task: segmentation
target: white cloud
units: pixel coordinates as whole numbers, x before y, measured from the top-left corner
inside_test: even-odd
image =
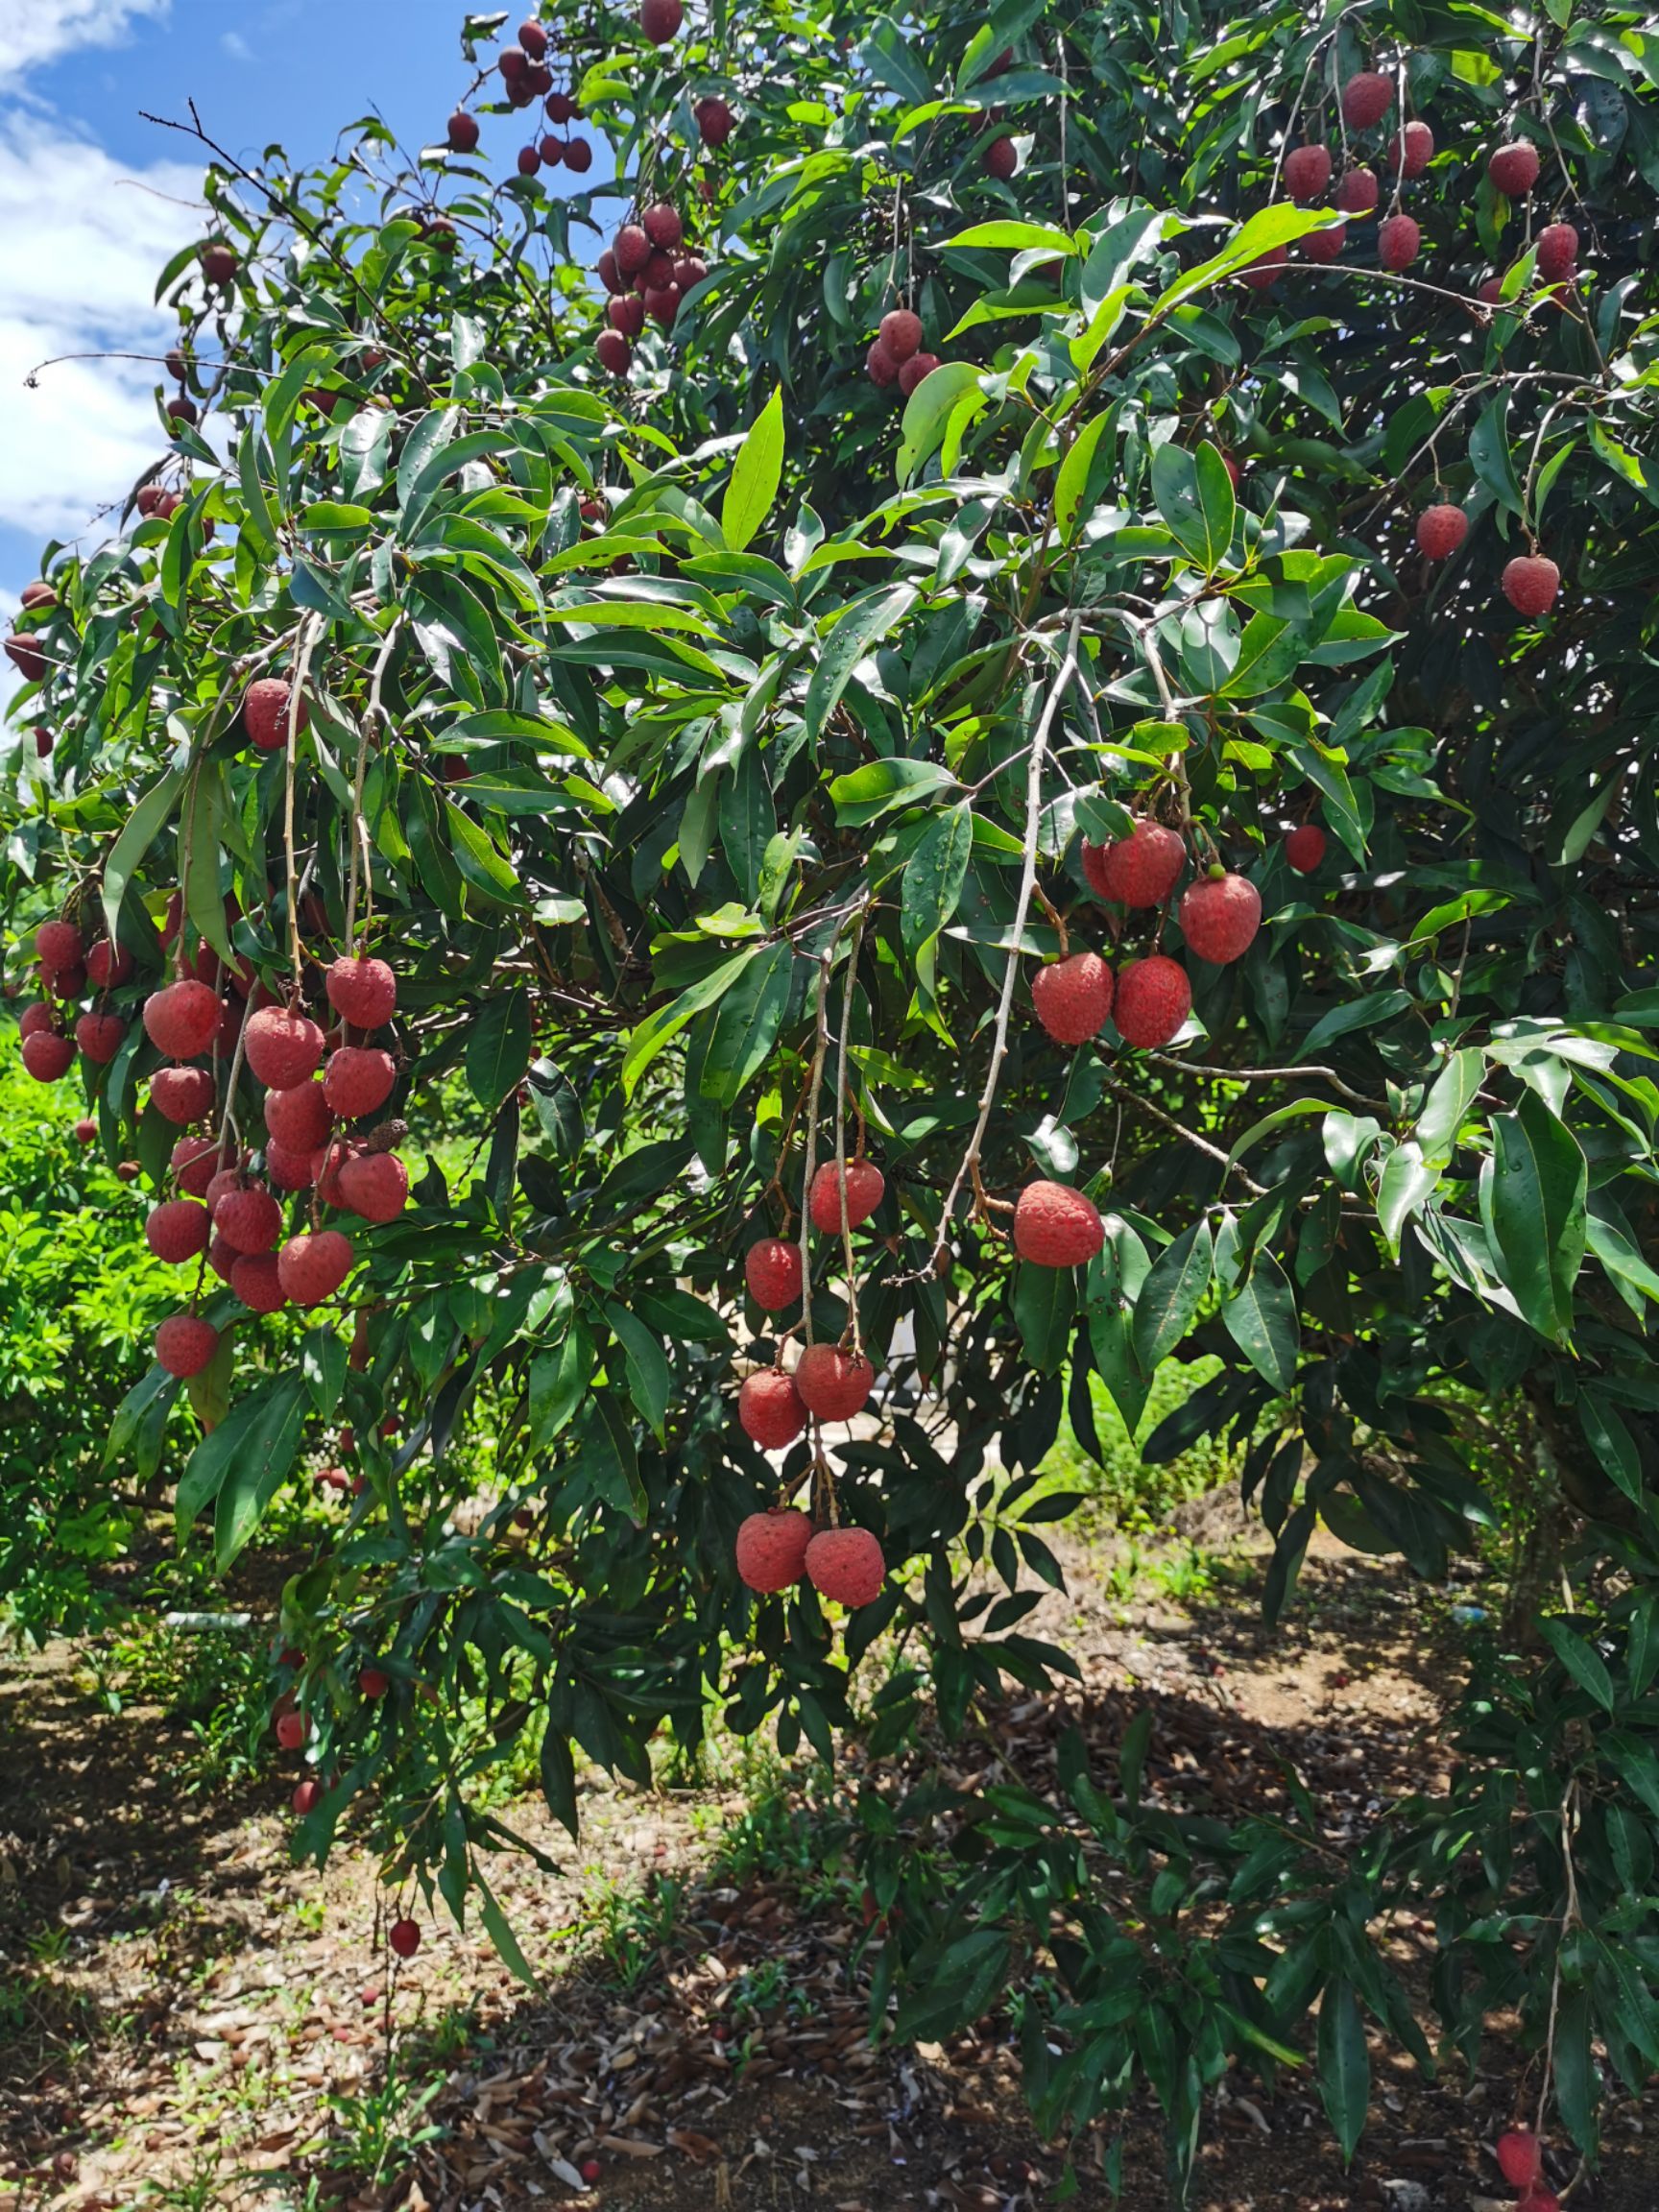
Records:
[[[171,0],[0,0],[0,84],[21,77],[26,71],[82,47],[118,44],[134,21],[165,16]]]
[[[220,41],[222,49],[230,59],[243,62],[252,62],[256,57],[245,38],[237,31],[224,33]]]
[[[134,176],[96,145],[34,118],[0,114],[0,520],[37,535],[79,536],[164,446],[152,397],[161,374],[158,359],[122,359],[120,354],[160,355],[175,339],[177,321],[152,301],[156,276],[172,252],[204,228],[198,201],[201,172],[178,162],[160,162]],[[41,369],[33,390],[24,381],[39,363],[63,355],[97,355]]]

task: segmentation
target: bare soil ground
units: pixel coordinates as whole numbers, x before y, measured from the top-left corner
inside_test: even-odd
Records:
[[[544,1985],[528,1996],[476,1931],[431,1925],[417,1960],[388,1976],[370,1855],[347,1842],[322,1876],[288,1863],[287,1777],[276,1768],[233,1796],[180,1793],[181,1732],[155,1710],[111,1715],[90,1699],[70,1647],[0,1662],[0,2206],[7,2212],[123,2212],[140,2206],[331,2206],[335,2212],[517,2212],[569,2199],[624,2212],[872,2212],[1107,2205],[1100,2139],[1064,2150],[1039,2141],[1024,2112],[1004,2027],[912,2049],[870,2047],[855,1919],[843,1903],[776,1873],[719,1883],[711,1846],[745,1805],[736,1786],[648,1793],[591,1779],[579,1848],[530,1804],[507,1815],[560,1861],[560,1877],[503,1862],[497,1892]],[[1022,1695],[954,1755],[959,1786],[1008,1772],[1042,1787],[1062,1727],[1078,1723],[1104,1758],[1143,1703],[1156,1711],[1150,1777],[1231,1811],[1274,1799],[1280,1757],[1293,1758],[1328,1812],[1327,1840],[1339,1849],[1390,1795],[1433,1782],[1443,1756],[1437,1721],[1462,1671],[1456,1622],[1396,1567],[1326,1551],[1309,1561],[1297,1612],[1273,1635],[1256,1625],[1248,1594],[1184,1613],[1153,1599],[1115,1607],[1103,1592],[1100,1555],[1074,1540],[1063,1546],[1070,1594],[1049,1597],[1028,1624],[1077,1654],[1085,1680],[1050,1696]],[[1351,2174],[1343,2175],[1310,2083],[1294,2079],[1271,2104],[1242,2083],[1215,2103],[1190,2203],[1196,2212],[1437,2212],[1508,2202],[1489,2152],[1526,2082],[1524,2058],[1496,2021],[1479,2075],[1428,2081],[1379,2047],[1373,2118]],[[1605,2167],[1572,2198],[1601,2212],[1651,2212],[1659,2202],[1659,2100],[1609,2108]],[[1159,2132],[1150,2109],[1130,2117],[1121,2202],[1131,2212],[1167,2212]],[[1399,1929],[1404,1957],[1425,1937]]]

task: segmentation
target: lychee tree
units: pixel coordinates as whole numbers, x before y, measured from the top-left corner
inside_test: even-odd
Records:
[[[969,1804],[864,1782],[847,1818],[881,1930],[877,2006],[935,2035],[1022,1985],[1028,2082],[1046,2125],[1078,2129],[1151,2082],[1184,2172],[1209,2090],[1230,2065],[1270,2075],[1310,2046],[1345,2152],[1364,2124],[1367,2020],[1432,2062],[1381,1932],[1398,1909],[1434,1914],[1442,2038],[1468,2056],[1490,2006],[1515,2006],[1539,2049],[1538,2115],[1593,2153],[1601,2083],[1659,2066],[1652,1822],[1659,1814],[1652,1227],[1654,775],[1656,24],[1624,9],[1135,12],[1121,5],[714,10],[655,0],[548,23],[468,18],[457,110],[418,156],[370,122],[327,169],[244,168],[208,144],[212,233],[162,273],[180,328],[157,398],[158,458],[104,546],[50,549],[19,621],[4,876],[30,1072],[84,1086],[108,1150],[140,1162],[180,1294],[112,1440],[174,1438],[180,1533],[229,1567],[304,1463],[345,1464],[339,1532],[286,1587],[271,1681],[278,1743],[301,1756],[296,1849],[322,1857],[346,1814],[372,1822],[405,1907],[435,1887],[521,1964],[484,1871],[508,1836],[477,1786],[531,1731],[553,1811],[575,1830],[578,1756],[644,1781],[654,1737],[694,1751],[712,1713],[829,1756],[852,1724],[879,1759],[929,1714],[953,1732],[1071,1663],[1020,1626],[1059,1568],[1040,1530],[1070,1508],[1037,1475],[1064,1422],[1093,1451],[1097,1390],[1135,1427],[1166,1358],[1220,1363],[1144,1446],[1152,1459],[1223,1433],[1276,1544],[1263,1598],[1279,1613],[1316,1526],[1435,1578],[1492,1513],[1479,1477],[1507,1460],[1543,1484],[1533,1656],[1492,1661],[1464,1718],[1455,1781],[1335,1855],[1294,1776],[1284,1820],[1189,1818],[1159,1800],[1139,1722],[1107,1775],[1066,1740],[1055,1792]]]

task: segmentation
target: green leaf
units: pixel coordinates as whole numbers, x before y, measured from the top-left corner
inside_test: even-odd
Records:
[[[1488,403],[1469,434],[1469,459],[1478,478],[1504,509],[1519,517],[1524,515],[1523,493],[1510,449],[1507,433],[1508,393],[1503,389]]]
[[[637,1456],[630,1425],[616,1398],[608,1390],[597,1394],[585,1428],[583,1462],[597,1495],[628,1517],[637,1528],[644,1527],[649,1502],[639,1474]]]
[[[665,1421],[671,1387],[671,1371],[661,1344],[642,1321],[623,1305],[608,1301],[603,1310],[623,1350],[631,1395],[638,1411],[661,1441],[665,1440]]]
[[[724,1110],[732,1108],[744,1089],[765,1066],[778,1037],[789,1002],[795,956],[787,940],[769,946],[759,958],[750,962],[719,1001],[698,1080],[698,1094]]]
[[[102,901],[106,930],[113,939],[118,933],[119,915],[126,889],[141,866],[163,824],[168,820],[184,782],[184,770],[172,770],[147,791],[133,808],[112,844],[104,867]]]
[[[1615,1710],[1616,1698],[1613,1683],[1605,1663],[1590,1643],[1579,1636],[1561,1619],[1547,1618],[1538,1620],[1537,1626],[1558,1660],[1576,1684],[1609,1714]]]
[[[485,1111],[493,1113],[526,1075],[531,1055],[531,1021],[528,996],[521,986],[488,1001],[469,1029],[464,1063],[469,1088]]]
[[[970,393],[979,397],[981,370],[974,363],[958,361],[944,364],[922,380],[905,403],[897,465],[898,482],[908,484],[925,459],[940,445],[953,410]]]
[[[1260,1374],[1279,1394],[1287,1391],[1294,1381],[1299,1349],[1299,1331],[1294,1291],[1277,1261],[1270,1254],[1259,1253],[1243,1285],[1221,1306],[1221,1318],[1230,1334]]]
[[[276,1380],[262,1398],[252,1418],[241,1429],[217,1492],[214,1547],[216,1570],[225,1574],[253,1534],[268,1504],[293,1467],[304,1425],[307,1392],[301,1376],[290,1375]],[[214,1439],[223,1434],[235,1419],[234,1411],[213,1433]]]
[[[1480,1051],[1461,1048],[1451,1055],[1430,1090],[1417,1123],[1416,1141],[1422,1159],[1438,1167],[1449,1163],[1470,1108],[1478,1095],[1484,1077],[1485,1062]]]
[[[1363,2025],[1352,1985],[1339,1976],[1328,1982],[1321,2002],[1317,2027],[1317,2070],[1322,2100],[1342,2150],[1345,2164],[1351,2160],[1364,2128],[1369,2101],[1370,2064]]]
[[[1056,476],[1054,497],[1055,522],[1064,542],[1072,542],[1082,513],[1082,504],[1098,446],[1115,419],[1111,411],[1094,417],[1072,441]]]
[[[1133,1345],[1141,1367],[1149,1376],[1185,1336],[1212,1279],[1213,1244],[1207,1220],[1200,1218],[1162,1252],[1152,1265],[1134,1301]]]
[[[1186,553],[1208,575],[1214,573],[1226,558],[1235,527],[1236,500],[1226,467],[1218,451],[1207,442],[1194,453],[1171,441],[1157,447],[1152,466],[1152,492],[1162,518]]]
[[[496,1898],[481,1877],[474,1875],[480,1896],[480,1917],[496,1952],[517,1979],[534,1988],[537,1979]]]
[[[667,1003],[643,1019],[632,1032],[622,1062],[621,1074],[624,1095],[631,1098],[646,1069],[693,1016],[718,1000],[753,960],[759,956],[761,947],[750,945]]]
[[[781,389],[780,385],[748,432],[736,457],[721,511],[721,528],[728,549],[741,553],[753,541],[773,505],[781,480],[784,446]]]
[[[807,688],[805,715],[809,741],[818,742],[859,661],[907,614],[920,595],[915,586],[902,584],[882,589],[854,601],[840,614],[829,633]]]
[[[902,931],[904,948],[913,961],[954,917],[964,884],[974,837],[970,808],[963,802],[945,810],[929,822],[905,865],[902,880]]]
[[[1534,1092],[1527,1091],[1516,1112],[1490,1117],[1494,1152],[1482,1166],[1479,1181],[1480,1212],[1502,1277],[1527,1321],[1554,1342],[1567,1343],[1572,1334],[1573,1291],[1587,1245],[1587,1163],[1576,1139]]]
[[[1396,1146],[1385,1161],[1378,1190],[1378,1218],[1393,1256],[1398,1259],[1402,1235],[1407,1221],[1422,1211],[1424,1203],[1435,1189],[1437,1180],[1434,1168],[1423,1160],[1418,1143],[1408,1141]]]
[[[956,781],[949,769],[931,761],[900,757],[876,760],[832,781],[829,788],[838,823],[850,827],[864,825],[896,805],[917,803]]]
[[[1075,1273],[1071,1268],[1053,1268],[1022,1263],[1016,1269],[1013,1300],[1015,1316],[1027,1359],[1045,1374],[1056,1372],[1064,1358],[1076,1310]]]

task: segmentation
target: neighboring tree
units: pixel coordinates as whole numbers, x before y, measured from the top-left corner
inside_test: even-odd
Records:
[[[1380,1933],[1402,1903],[1436,1918],[1435,2006],[1465,2055],[1492,2006],[1515,2006],[1541,2050],[1540,2108],[1591,2152],[1602,2073],[1639,2083],[1659,2062],[1652,1819],[1659,1814],[1659,1379],[1653,1369],[1655,731],[1657,22],[1622,8],[1217,12],[1046,6],[715,10],[654,0],[571,28],[468,20],[480,79],[419,164],[371,122],[323,172],[208,167],[214,235],[162,275],[181,320],[171,445],[98,553],[53,551],[8,651],[27,679],[7,809],[6,897],[48,984],[25,1064],[84,1082],[109,1149],[141,1162],[182,1288],[123,1420],[201,1426],[177,1498],[228,1568],[314,1448],[362,1478],[335,1541],[288,1585],[273,1678],[281,1740],[310,1760],[297,1848],[322,1856],[348,1807],[377,1821],[392,1880],[436,1887],[517,1957],[481,1865],[508,1838],[471,1785],[535,1728],[549,1804],[575,1829],[575,1752],[641,1780],[658,1731],[694,1749],[711,1710],[828,1756],[857,1709],[877,1754],[1070,1665],[1019,1625],[1058,1568],[1039,1530],[1069,1508],[1035,1480],[1064,1417],[1090,1450],[1095,1377],[1132,1427],[1166,1357],[1221,1360],[1147,1452],[1226,1431],[1275,1542],[1265,1603],[1283,1608],[1316,1524],[1434,1578],[1491,1513],[1477,1477],[1503,1453],[1543,1468],[1570,1549],[1539,1563],[1541,1659],[1495,1661],[1470,1709],[1454,1783],[1335,1858],[1293,1777],[1283,1821],[1178,1818],[1142,1793],[1143,1724],[1104,1777],[1068,1741],[1056,1801],[862,1795],[854,1823],[906,2032],[938,2033],[1022,1985],[1030,2086],[1046,2125],[1077,2128],[1150,2080],[1184,2172],[1208,2088],[1234,2059],[1269,2074],[1308,2040],[1345,2151],[1369,2096],[1363,2014],[1431,2059]],[[616,154],[621,228],[536,173],[597,132]],[[477,1146],[462,1173],[416,1157],[436,1098],[466,1088]],[[481,1436],[493,1456],[480,1515],[454,1521]]]

